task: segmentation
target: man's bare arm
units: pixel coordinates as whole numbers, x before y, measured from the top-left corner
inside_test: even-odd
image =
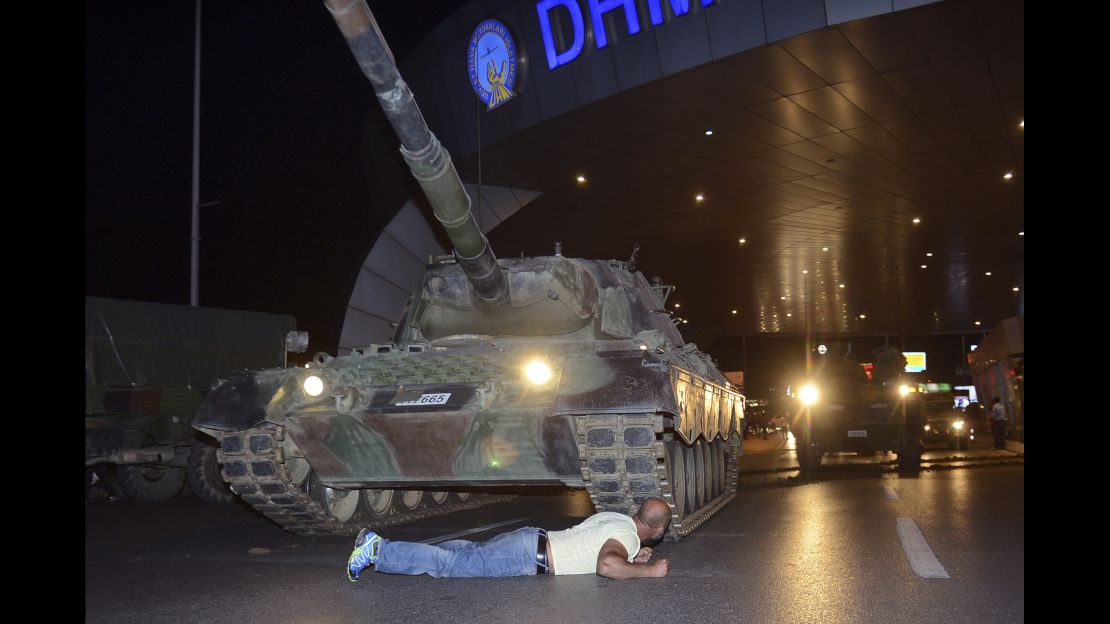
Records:
[[[669,571],[669,560],[661,559],[651,563],[629,563],[627,550],[622,543],[615,539],[610,539],[605,542],[598,556],[596,573],[601,576],[614,579],[626,579],[646,577],[665,577]]]

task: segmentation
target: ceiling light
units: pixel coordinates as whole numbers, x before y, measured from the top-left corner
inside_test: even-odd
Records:
[[[680,303],[675,303],[674,306],[676,308],[681,308]]]
[[[788,317],[792,317],[792,313],[787,313],[786,316]]]
[[[859,317],[861,319],[865,319],[866,317],[866,315],[864,314],[860,314]]]
[[[984,274],[987,276],[991,276],[992,274],[992,272],[988,271]]]
[[[808,274],[808,270],[803,270],[802,273],[804,274]]]
[[[712,136],[714,133],[715,132],[711,129],[706,129],[705,134],[707,136]]]
[[[826,252],[830,249],[827,247],[823,247],[822,250],[824,252]]]
[[[980,321],[976,321],[973,323],[977,326],[980,326],[981,324],[981,322]]]
[[[697,194],[699,195],[696,195],[695,199],[700,202],[700,201],[704,200],[704,196],[702,194]]]
[[[735,309],[730,312],[734,315],[738,314],[738,310]]]
[[[1019,123],[1019,127],[1024,128],[1024,120],[1023,120]]]
[[[1017,234],[1020,236],[1024,236],[1024,231],[1022,231]]]
[[[911,221],[915,224],[919,224],[921,221],[921,219],[916,217]]]
[[[582,183],[586,182],[586,178],[582,175],[578,175],[576,179],[578,181],[576,182]]]
[[[839,284],[838,287],[841,288],[845,288],[845,284]]]
[[[1003,175],[1003,179],[1007,180],[1012,179],[1013,175],[1012,172],[1008,172]]]
[[[685,319],[681,322],[684,324],[688,324],[688,320]]]
[[[1012,290],[1014,292],[1019,292],[1019,288],[1017,287],[1013,287]]]
[[[923,264],[919,266],[923,269],[927,268],[927,265]]]
[[[932,257],[933,255],[933,253],[931,252],[927,252],[925,255],[928,257]]]
[[[786,300],[786,296],[781,296],[780,299],[782,300]]]
[[[738,242],[740,243],[738,244],[743,244],[747,243],[746,238],[740,238]]]

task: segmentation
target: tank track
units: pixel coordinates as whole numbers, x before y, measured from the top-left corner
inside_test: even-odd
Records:
[[[685,497],[685,488],[676,488],[673,454],[684,446],[687,453],[704,452],[707,459],[714,451],[703,451],[699,445],[689,446],[665,433],[662,414],[640,414],[597,414],[576,416],[579,457],[582,463],[582,476],[596,510],[632,514],[649,496],[665,499],[672,507],[672,521],[669,531],[670,539],[677,540],[692,532],[734,498],[737,489],[738,453],[736,433],[728,440],[717,439],[714,443],[716,452],[724,455],[716,459],[717,469],[704,462],[701,479],[713,478],[715,485],[708,486],[714,493],[697,508],[686,510],[687,505],[675,499],[676,489]]]
[[[378,529],[477,508],[512,499],[511,495],[474,494],[466,501],[409,510],[395,510],[391,515],[371,516],[363,513],[361,506],[351,519],[341,522],[307,491],[306,486],[312,476],[295,483],[281,443],[284,439],[284,427],[269,424],[244,431],[221,433],[218,459],[222,466],[222,474],[232,490],[255,509],[288,531],[303,535],[353,535],[369,524]],[[351,490],[352,494],[362,494],[357,490]]]

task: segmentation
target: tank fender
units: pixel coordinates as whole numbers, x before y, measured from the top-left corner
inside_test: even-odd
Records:
[[[258,378],[248,372],[241,372],[220,384],[210,392],[201,406],[193,423],[194,428],[214,436],[217,431],[243,431],[259,425],[266,419],[266,413],[264,396],[272,396],[273,392],[264,393]]]

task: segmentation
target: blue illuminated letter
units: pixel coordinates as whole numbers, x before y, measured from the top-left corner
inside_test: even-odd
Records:
[[[536,6],[539,18],[541,33],[548,61],[549,69],[554,69],[575,59],[582,51],[585,40],[585,29],[582,12],[575,0],[540,0]],[[574,41],[565,52],[557,53],[550,20],[550,11],[558,6],[562,6],[569,11],[573,25]]]
[[[648,0],[651,23],[656,26],[661,25],[664,21],[661,6],[661,0]],[[689,12],[689,0],[669,0],[673,13],[676,17],[684,15]],[[709,6],[717,0],[702,0],[702,6]]]
[[[594,26],[594,35],[597,48],[605,48],[608,44],[604,23],[601,18],[603,14],[623,6],[629,35],[637,34],[640,30],[638,15],[634,0],[588,0],[592,22]]]

